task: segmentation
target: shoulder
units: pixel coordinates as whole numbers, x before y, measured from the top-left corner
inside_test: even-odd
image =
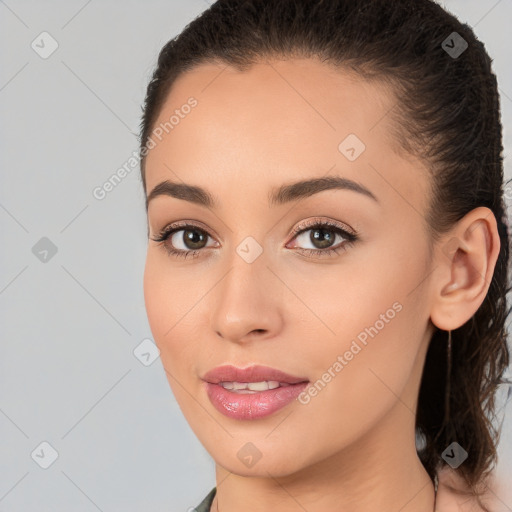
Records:
[[[448,466],[446,466],[438,472],[439,483],[436,502],[436,512],[484,512],[476,497],[472,493],[462,478],[457,471]],[[498,484],[496,477],[493,473],[486,483],[482,487],[484,491],[480,497],[481,503],[486,506],[489,512],[498,512],[500,503],[496,495]]]

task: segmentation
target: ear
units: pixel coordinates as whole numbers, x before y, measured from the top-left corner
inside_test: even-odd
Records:
[[[433,278],[432,283],[431,320],[439,328],[443,330],[453,330],[461,326],[469,320],[478,309],[486,297],[492,278],[500,249],[500,240],[495,216],[489,208],[479,207],[466,214],[436,245]]]

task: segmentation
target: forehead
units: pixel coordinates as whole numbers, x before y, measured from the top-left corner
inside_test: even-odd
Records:
[[[221,197],[223,186],[238,179],[253,193],[287,181],[336,174],[376,187],[386,194],[402,194],[422,205],[427,194],[428,181],[420,162],[405,160],[392,150],[390,113],[397,101],[389,86],[376,82],[370,83],[354,73],[333,68],[313,59],[290,59],[259,62],[243,72],[223,64],[206,63],[178,77],[160,112],[154,127],[168,127],[161,134],[161,141],[153,136],[156,146],[148,152],[146,163],[147,192],[165,179],[179,180],[215,189]],[[184,107],[191,97],[197,102],[193,108]],[[172,126],[168,122],[174,114]]]

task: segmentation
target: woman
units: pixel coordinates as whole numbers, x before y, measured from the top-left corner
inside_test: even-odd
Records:
[[[509,361],[506,338],[509,243],[503,195],[502,140],[497,85],[488,54],[470,29],[431,0],[273,0],[219,0],[164,46],[147,91],[141,126],[142,182],[146,196],[149,241],[144,280],[147,315],[170,385],[187,422],[216,462],[216,485],[196,510],[211,511],[411,511],[488,510],[492,467],[496,461],[497,429],[493,426],[494,396]]]

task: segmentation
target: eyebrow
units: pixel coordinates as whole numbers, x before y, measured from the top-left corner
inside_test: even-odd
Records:
[[[336,176],[328,177],[308,179],[280,186],[272,189],[269,194],[268,198],[270,206],[282,205],[300,199],[305,198],[326,190],[341,189],[357,192],[366,196],[378,203],[377,197],[368,189],[361,184],[347,178]],[[178,183],[167,180],[155,186],[146,199],[146,210],[150,201],[159,196],[169,196],[214,209],[218,206],[218,203],[212,194],[203,188],[198,186],[182,183]]]

